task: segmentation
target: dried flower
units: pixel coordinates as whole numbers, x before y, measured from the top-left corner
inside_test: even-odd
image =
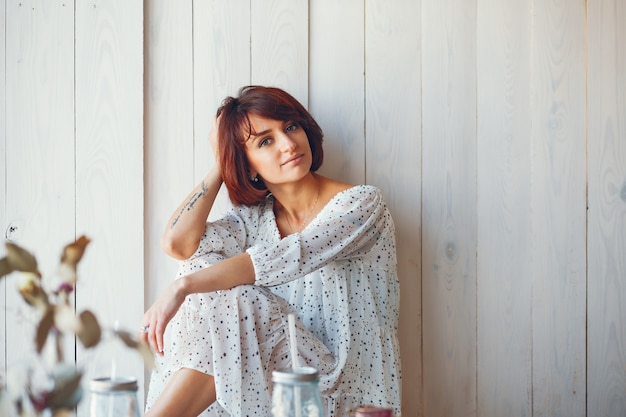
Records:
[[[22,272],[18,285],[19,292],[28,305],[35,307],[41,314],[35,333],[35,352],[41,356],[45,346],[51,343],[56,353],[56,361],[53,367],[46,372],[49,384],[43,387],[37,386],[33,381],[33,369],[31,363],[27,369],[13,369],[6,392],[0,385],[0,416],[35,416],[47,409],[53,417],[69,416],[82,397],[82,371],[73,364],[65,364],[61,339],[64,334],[74,334],[86,349],[90,349],[98,345],[102,338],[103,331],[95,315],[89,309],[76,314],[69,295],[73,292],[77,279],[77,266],[83,256],[90,241],[87,237],[81,236],[74,242],[65,246],[62,252],[58,273],[62,281],[51,295],[47,293],[42,284],[42,276],[38,268],[36,258],[29,252],[13,243],[6,243],[7,255],[0,260],[0,278],[16,271]],[[136,339],[129,333],[115,329],[112,334],[121,340],[127,347],[137,350],[149,367],[153,366],[154,356],[148,345]]]
[[[41,285],[40,276],[30,271],[28,271],[23,273],[19,282],[18,283],[18,290],[27,303],[38,308],[43,311],[48,307],[49,303],[48,297]]]

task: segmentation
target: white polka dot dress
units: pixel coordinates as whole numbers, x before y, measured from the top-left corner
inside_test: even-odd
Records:
[[[397,275],[394,225],[379,188],[361,184],[337,194],[304,230],[281,239],[275,220],[271,195],[260,205],[235,207],[221,220],[208,224],[196,253],[188,260],[180,263],[179,277],[246,251],[251,256],[256,274],[255,285],[238,286],[232,290],[190,295],[168,327],[166,351],[151,378],[147,402],[149,409],[173,371],[184,367],[198,370],[215,376],[217,401],[200,416],[270,416],[272,370],[291,368],[288,334],[288,313],[297,314],[298,352],[300,364],[317,368],[320,374],[320,386],[326,416],[345,416],[348,408],[369,404],[393,407],[396,413],[400,413],[400,362],[397,328],[399,309],[399,284]]]

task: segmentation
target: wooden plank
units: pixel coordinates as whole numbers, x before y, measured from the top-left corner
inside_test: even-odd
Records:
[[[479,416],[532,415],[532,330],[531,315],[532,293],[531,266],[531,219],[530,200],[531,194],[530,101],[528,86],[530,82],[530,35],[531,5],[529,0],[503,2],[495,0],[478,0],[477,49],[478,132],[477,155],[478,226],[477,233],[478,246],[477,263],[477,403]]]
[[[585,357],[586,293],[586,176],[584,168],[586,161],[585,15],[584,0],[533,3],[532,42],[532,161],[532,202],[533,316],[533,416],[583,416],[585,412],[585,383],[586,361]]]
[[[6,80],[6,67],[5,42],[0,42],[0,149],[0,161],[2,161],[2,166],[6,167],[7,160],[6,151]],[[6,348],[7,340],[6,336],[7,326],[6,296],[7,298],[6,285],[7,278],[0,277],[0,310],[5,314],[0,321],[0,375],[3,375],[6,368]],[[1,231],[4,238],[10,237],[8,219],[6,215],[6,173],[5,169],[0,169],[0,219]],[[4,39],[6,39],[6,28],[5,24],[6,16],[6,0],[0,0],[0,33],[4,35]],[[0,248],[0,258],[4,257],[7,253],[3,244]]]
[[[199,183],[214,164],[213,152],[207,139],[217,109],[226,96],[234,96],[242,86],[250,84],[250,25],[235,24],[231,22],[250,22],[250,0],[227,1],[212,0],[193,3],[193,26],[194,128],[194,183]],[[231,205],[224,186],[216,201],[209,217],[211,219],[219,218]]]
[[[623,41],[626,37],[626,8],[624,2],[607,0],[588,1],[589,54],[588,93],[589,124],[588,141],[588,266],[588,341],[587,417],[626,415],[626,329],[624,307],[626,303],[626,203],[626,91],[626,58]]]
[[[309,71],[310,83],[309,108],[324,132],[324,163],[319,173],[345,182],[357,184],[365,183],[364,80],[364,9],[363,2],[326,0],[310,2],[310,67]],[[341,36],[337,36],[337,28],[341,28]]]
[[[251,83],[279,87],[285,89],[304,105],[308,107],[308,91],[309,87],[308,72],[308,57],[309,49],[308,28],[309,24],[308,13],[309,5],[307,0],[293,0],[289,1],[273,0],[251,1],[251,51]]]
[[[420,42],[421,28],[420,2],[410,1],[395,2],[391,5],[383,0],[366,1],[365,24],[366,156],[366,181],[381,188],[392,213],[396,226],[398,271],[401,282],[401,292],[399,332],[402,361],[402,415],[421,416],[423,410],[421,300],[421,133],[421,46]],[[326,105],[332,111],[335,106]],[[347,149],[345,155],[352,156]]]
[[[10,156],[6,162],[6,221],[17,227],[11,237],[17,243],[35,253],[46,284],[53,286],[62,246],[75,238],[74,147],[74,9],[63,1],[26,0],[6,2],[6,101],[11,104],[6,107],[6,154]],[[7,346],[7,364],[10,368],[17,360],[25,359],[34,348],[33,340],[36,318],[33,309],[28,307],[12,289],[7,299],[7,339],[12,341]],[[9,288],[15,288],[17,273],[9,279]]]
[[[76,78],[76,226],[78,234],[85,234],[93,240],[80,267],[76,301],[77,311],[89,310],[95,313],[105,330],[122,329],[135,333],[143,315],[144,274],[143,255],[143,21],[143,2],[139,0],[122,2],[76,2],[75,56]],[[123,348],[120,342],[104,339],[95,352],[78,349],[77,362],[86,367],[85,379],[107,376],[124,376],[137,378],[141,388],[145,371],[141,358],[136,352]],[[78,415],[88,415],[88,400],[80,404]],[[143,390],[139,389],[139,397],[143,401]]]
[[[459,2],[448,0],[422,0],[422,184],[422,222],[422,291],[424,416],[476,416],[476,159],[476,1]]]
[[[173,279],[178,264],[175,260],[164,255],[160,246],[160,238],[173,211],[195,185],[193,165],[194,156],[193,85],[193,31],[192,0],[173,2],[160,0],[147,3],[145,13],[146,25],[144,41],[146,45],[145,70],[146,83],[145,100],[145,135],[146,139],[145,160],[145,198],[146,216],[145,247],[147,260],[146,276],[151,278],[146,283],[145,299],[147,308]]]

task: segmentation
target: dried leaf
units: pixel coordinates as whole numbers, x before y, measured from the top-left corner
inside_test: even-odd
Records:
[[[82,372],[78,371],[71,366],[65,365],[61,365],[53,370],[54,388],[50,393],[48,398],[47,405],[51,410],[66,409],[73,409],[80,401],[82,397],[82,388],[81,386]]]
[[[76,241],[72,243],[67,245],[64,249],[61,258],[61,263],[64,264],[75,267],[82,258],[85,250],[90,241],[91,240],[82,234]]]
[[[74,242],[65,246],[61,256],[61,261],[58,272],[59,276],[67,283],[72,285],[76,283],[77,277],[77,264],[82,258],[85,250],[90,241],[87,237],[83,235]]]
[[[154,355],[151,349],[146,343],[141,340],[135,339],[129,332],[117,330],[115,334],[128,348],[134,349],[138,351],[142,357],[146,366],[151,370],[154,366]]]
[[[30,252],[11,242],[7,242],[5,243],[7,254],[5,258],[8,263],[8,273],[15,271],[31,272],[41,278],[41,273],[39,272],[36,259]]]
[[[77,335],[84,347],[89,348],[96,346],[100,342],[102,333],[101,328],[99,324],[95,315],[91,311],[85,310],[79,315],[79,319],[81,323],[81,328]]]
[[[33,273],[27,272],[22,275],[18,283],[18,290],[26,302],[43,310],[47,309],[49,303],[47,294],[41,286],[39,277]]]
[[[13,272],[10,266],[8,259],[5,257],[1,259],[0,260],[0,277],[2,277],[9,274],[9,273]]]
[[[36,342],[36,349],[37,353],[41,353],[44,346],[48,337],[49,333],[52,328],[54,324],[54,312],[52,308],[48,308],[37,326],[36,337],[35,344]]]

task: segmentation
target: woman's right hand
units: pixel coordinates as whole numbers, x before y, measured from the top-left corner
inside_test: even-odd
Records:
[[[163,356],[164,352],[164,334],[167,326],[178,310],[184,301],[186,296],[181,285],[182,281],[179,279],[171,283],[168,287],[154,303],[145,313],[142,322],[142,328],[146,328],[146,331],[140,333],[140,337],[144,342],[148,343],[151,347],[158,355]]]

